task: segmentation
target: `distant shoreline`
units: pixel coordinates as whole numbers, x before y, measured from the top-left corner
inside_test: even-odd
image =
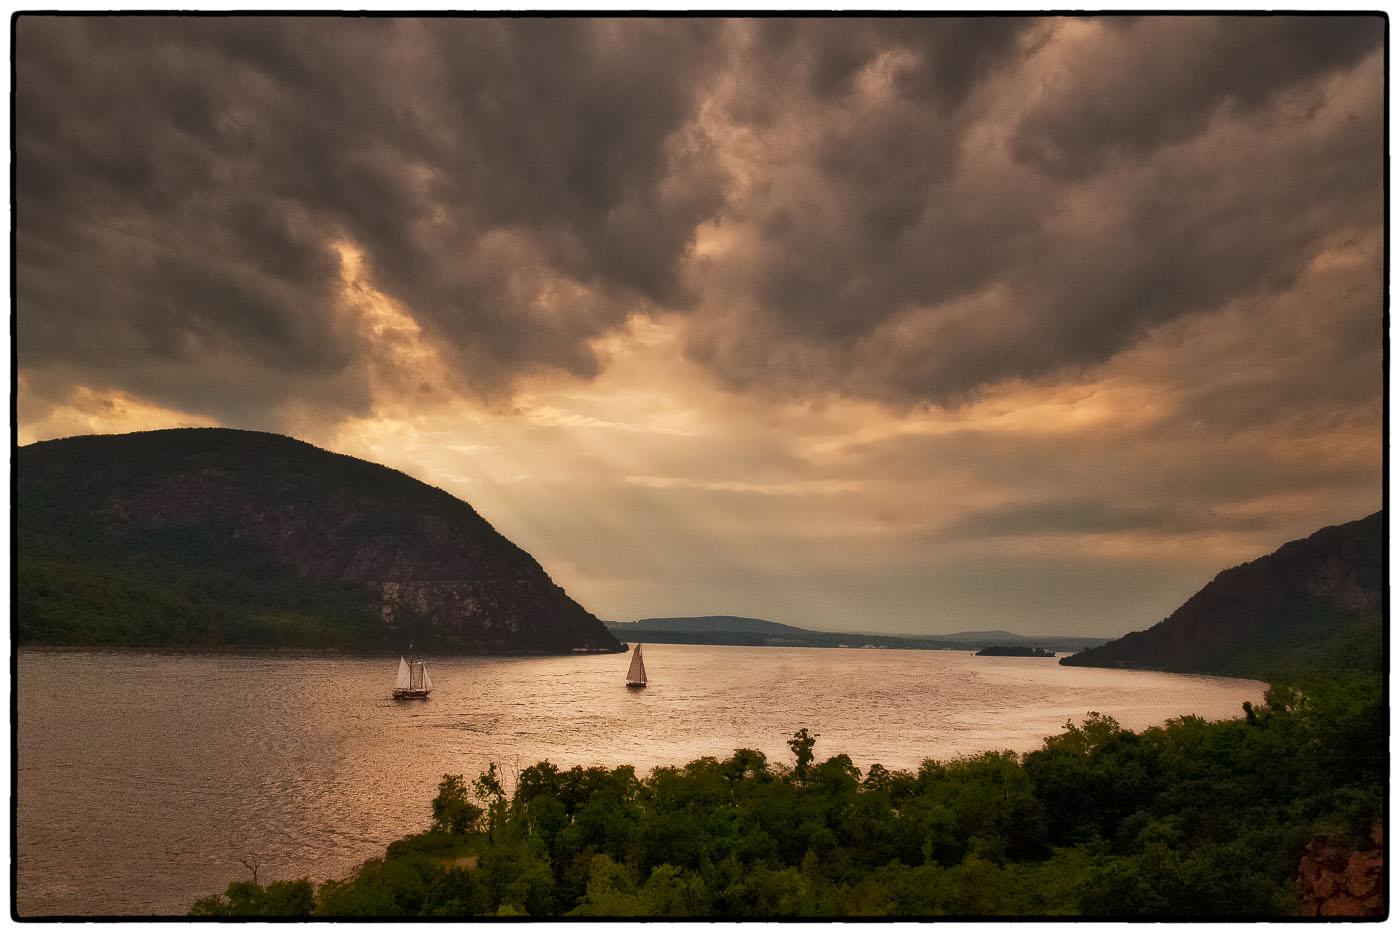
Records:
[[[63,645],[26,644],[15,646],[16,652],[70,653],[99,651],[103,652],[184,655],[248,655],[289,656],[320,655],[353,658],[387,658],[408,652],[281,646],[187,646]],[[672,645],[684,647],[735,648],[791,648],[833,650],[941,651],[977,655],[963,646],[925,646],[913,647],[873,645],[811,645],[803,644],[781,645],[710,643],[664,640],[636,639],[646,645]],[[624,654],[637,644],[623,641],[620,649],[577,651],[508,651],[494,650],[435,652],[424,656],[429,658],[514,657],[556,657]],[[1063,651],[1055,655],[1068,655],[1073,652]]]
[[[376,650],[282,646],[236,646],[164,645],[160,646],[106,645],[66,645],[23,644],[14,646],[15,653],[26,651],[54,653],[100,651],[105,652],[180,655],[245,655],[290,656],[319,655],[350,658],[374,659],[394,657],[408,652],[395,649]],[[549,651],[479,649],[427,653],[426,658],[515,657],[554,657],[612,655],[621,654],[628,650],[625,646],[617,649],[604,649]]]
[[[407,653],[396,651],[368,651],[330,648],[300,648],[280,646],[119,646],[97,645],[34,645],[15,645],[14,654],[29,653],[37,654],[89,652],[214,657],[314,657],[348,659],[385,660]],[[634,646],[623,641],[620,649],[573,652],[488,651],[433,653],[424,656],[429,659],[582,657],[625,654]],[[1197,671],[1174,671],[1158,667],[1096,666],[1092,669],[1244,681],[1268,684],[1268,679],[1244,675]],[[863,646],[725,644],[643,640],[643,644],[709,648],[794,648],[828,650],[870,650]],[[872,646],[875,650],[898,651],[928,651],[949,652],[978,657],[978,653],[965,647],[908,647]],[[990,655],[985,657],[1018,660],[1051,660],[1017,655]],[[1067,651],[1054,652],[1054,660],[1058,662],[1075,653]]]

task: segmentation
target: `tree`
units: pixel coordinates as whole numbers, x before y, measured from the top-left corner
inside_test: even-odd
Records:
[[[793,738],[786,742],[796,757],[796,763],[794,775],[797,780],[805,780],[808,775],[810,763],[815,759],[813,749],[818,736],[810,734],[806,728],[802,728],[795,733]]]
[[[760,751],[749,749],[736,749],[732,757],[724,763],[727,776],[743,779],[768,778],[768,768],[766,756]]]
[[[472,803],[461,775],[444,775],[438,787],[439,792],[431,804],[433,818],[432,825],[434,831],[456,834],[464,834],[472,830],[484,812],[482,808]]]
[[[259,855],[254,854],[246,858],[239,858],[238,861],[246,867],[252,874],[252,881],[254,885],[258,885],[258,872],[261,864]]]
[[[498,776],[496,764],[492,761],[487,772],[482,773],[473,783],[474,797],[486,804],[489,828],[494,829],[505,823],[507,806],[505,791]]]
[[[304,878],[294,881],[273,881],[265,889],[256,882],[243,881],[230,883],[224,896],[216,895],[197,901],[188,913],[193,916],[245,917],[258,916],[290,918],[310,916],[315,906],[314,888],[308,880]]]

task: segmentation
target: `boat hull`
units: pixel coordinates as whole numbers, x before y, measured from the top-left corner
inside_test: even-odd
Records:
[[[626,685],[628,689],[632,689],[637,690],[643,689],[647,686],[646,683],[628,682]]]
[[[394,699],[427,699],[431,690],[399,689],[394,689],[392,695]]]

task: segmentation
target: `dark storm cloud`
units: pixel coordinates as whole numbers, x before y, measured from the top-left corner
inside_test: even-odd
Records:
[[[717,207],[722,176],[705,165],[705,153],[671,137],[691,115],[718,24],[563,20],[396,20],[25,16],[17,28],[16,124],[20,354],[27,366],[80,362],[98,381],[127,382],[145,354],[184,359],[196,370],[213,347],[243,354],[248,377],[280,380],[289,396],[335,394],[352,413],[366,404],[351,370],[365,339],[335,313],[340,264],[331,244],[349,240],[363,250],[378,289],[405,304],[420,325],[446,347],[465,384],[487,393],[507,388],[519,372],[552,367],[592,376],[598,364],[586,342],[624,319],[638,301],[685,304],[676,269],[697,221]],[[599,295],[556,309],[531,307],[561,276]],[[159,397],[177,405],[186,389],[176,381]]]
[[[945,108],[958,105],[982,80],[1015,52],[1017,37],[1036,23],[1031,19],[1011,17],[942,17],[935,19],[888,19],[851,21],[768,19],[756,21],[752,46],[747,50],[751,65],[779,88],[799,82],[816,98],[828,102],[850,93],[859,72],[893,49],[909,50],[916,56],[910,67],[902,70],[898,78],[901,93]],[[764,113],[770,120],[775,114],[770,110]]]
[[[768,165],[775,178],[757,198],[730,204],[730,213],[749,217],[762,233],[758,271],[744,282],[745,295],[778,330],[799,338],[843,342],[868,333],[879,321],[909,301],[958,292],[958,276],[940,268],[927,227],[965,222],[961,235],[976,243],[995,238],[1006,212],[995,205],[980,205],[953,219],[941,201],[957,164],[962,135],[972,114],[965,107],[969,96],[1017,51],[1016,41],[1035,21],[993,17],[845,22],[828,20],[766,21],[758,27],[756,42],[736,65],[743,75],[739,93],[728,101],[736,120],[782,134],[784,120],[811,137],[811,150],[797,155],[803,162]],[[855,84],[861,70],[888,68],[894,93],[887,99],[866,101]],[[799,167],[826,181],[821,189],[782,189],[784,174]],[[763,101],[755,118],[754,96]]]
[[[1166,16],[1104,21],[1114,28],[1103,43],[1066,69],[1053,91],[1027,113],[1013,131],[1012,152],[1045,171],[1069,179],[1093,174],[1115,158],[1140,158],[1158,147],[1186,140],[1203,131],[1221,106],[1236,114],[1257,110],[1279,95],[1338,68],[1345,67],[1377,47],[1385,31],[1383,18],[1335,16],[1182,17]]]
[[[1042,21],[1015,34],[1019,57],[976,56],[989,65],[954,98],[931,107],[909,89],[925,83],[906,76],[938,74],[936,49],[918,37],[944,29],[942,20],[923,21],[884,40],[894,92],[819,99],[789,94],[776,109],[790,115],[789,133],[808,133],[817,173],[775,163],[772,180],[758,195],[730,209],[758,234],[748,257],[705,270],[711,281],[726,282],[719,324],[700,330],[691,352],[738,388],[766,385],[794,395],[823,390],[908,403],[955,403],[1002,379],[1049,379],[1068,367],[1103,362],[1155,325],[1252,295],[1283,291],[1331,236],[1380,227],[1383,140],[1382,83],[1377,56],[1384,23],[1378,19],[1227,18],[1206,20]],[[1364,97],[1343,100],[1328,82],[1364,64],[1374,63]],[[1025,153],[1030,138],[1073,155],[1051,164]],[[1011,159],[1004,158],[998,142],[1009,132]]]
[[[256,79],[256,72],[235,67],[161,27],[194,22],[112,18],[72,19],[21,17],[17,29],[15,109],[17,238],[18,348],[24,367],[39,369],[50,363],[78,369],[78,379],[131,389],[144,382],[154,398],[176,405],[202,399],[211,383],[230,389],[211,409],[235,417],[266,397],[269,384],[281,400],[319,391],[335,393],[338,409],[363,407],[364,392],[340,377],[356,352],[352,338],[330,313],[338,269],[320,228],[296,202],[279,200],[250,158],[257,145],[234,102]],[[151,387],[150,372],[164,375]]]
[[[500,398],[525,374],[553,370],[591,378],[602,366],[590,343],[639,311],[685,311],[693,355],[733,387],[801,396],[828,391],[901,404],[958,402],[1003,379],[1048,379],[1065,368],[1109,359],[1154,326],[1240,298],[1284,290],[1328,238],[1381,224],[1381,69],[1365,94],[1338,101],[1335,81],[1376,58],[1384,26],[1379,18],[1244,17],[1095,20],[990,17],[869,20],[400,19],[22,16],[17,24],[15,108],[18,351],[24,369],[62,368],[91,383],[148,392],[151,400],[247,423],[271,396],[361,414],[372,404],[366,373],[375,338],[338,308],[340,242],[360,248],[374,288],[402,304],[466,390]],[[697,243],[709,228],[738,231],[741,247],[706,259]],[[207,382],[236,387],[240,376],[258,389],[208,402]]]
[[[477,22],[423,27],[422,70],[410,85],[428,96],[414,104],[441,152],[414,216],[392,225],[365,223],[359,229],[381,287],[432,319],[457,345],[483,348],[469,362],[502,361],[511,370],[539,363],[590,376],[598,365],[583,341],[622,321],[640,300],[672,305],[687,303],[677,271],[697,223],[719,207],[723,178],[685,138],[673,138],[691,116],[704,75],[714,66],[709,23],[531,20],[518,23]],[[603,300],[554,312],[531,312],[529,291],[545,276],[560,275],[596,291]],[[495,230],[512,234],[499,252],[481,251],[482,237]],[[479,262],[463,264],[463,254],[477,251]],[[420,157],[410,146],[400,154],[406,159]],[[436,223],[427,222],[433,211],[445,211]]]

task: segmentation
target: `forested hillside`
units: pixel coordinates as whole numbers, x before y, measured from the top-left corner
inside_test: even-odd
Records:
[[[1061,660],[1061,664],[1221,674],[1273,680],[1309,670],[1379,670],[1383,653],[1383,606],[1387,525],[1384,511],[1363,519],[1322,529],[1306,539],[1290,542],[1269,555],[1223,572],[1159,624]]]
[[[567,596],[531,556],[499,534],[466,503],[394,470],[272,434],[220,429],[184,429],[46,441],[20,448],[17,455],[17,634],[21,644],[178,646],[267,645],[403,650],[413,641],[420,650],[565,651],[576,648],[617,650],[621,647],[597,619]]]

